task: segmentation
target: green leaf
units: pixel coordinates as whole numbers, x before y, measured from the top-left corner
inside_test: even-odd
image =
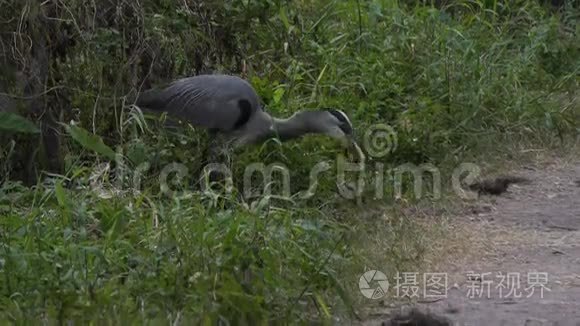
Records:
[[[314,293],[316,301],[318,304],[318,305],[324,314],[325,319],[329,319],[331,318],[331,314],[329,309],[327,305],[325,304],[324,300],[319,293]]]
[[[114,161],[116,155],[115,151],[105,144],[100,136],[91,133],[84,128],[73,125],[67,125],[66,129],[73,139],[86,149],[94,151]]]
[[[70,208],[66,193],[62,185],[62,181],[58,181],[55,185],[55,195],[62,215],[65,221],[68,223],[69,219]]]
[[[290,24],[288,20],[287,16],[283,7],[281,6],[279,11],[279,15],[281,20],[286,28],[287,32],[290,28]]]
[[[274,92],[273,96],[273,100],[275,104],[276,104],[280,103],[281,99],[283,96],[285,92],[285,89],[283,88],[277,88]]]
[[[9,112],[0,112],[0,131],[4,131],[24,133],[39,133],[40,131],[35,124],[23,117],[17,114]]]
[[[62,182],[58,181],[55,186],[55,195],[59,205],[62,207],[66,207],[67,206],[66,195],[63,186],[62,187]]]

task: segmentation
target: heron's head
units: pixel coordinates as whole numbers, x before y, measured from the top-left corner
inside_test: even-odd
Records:
[[[326,134],[338,140],[346,147],[354,150],[359,157],[361,161],[364,161],[364,155],[356,140],[353,126],[348,116],[341,110],[330,108],[326,108],[322,110],[328,114],[328,118],[325,119],[326,127]]]

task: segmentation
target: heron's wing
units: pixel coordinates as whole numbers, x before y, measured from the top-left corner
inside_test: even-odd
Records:
[[[251,86],[241,79],[232,78],[232,76],[218,76],[208,75],[181,79],[174,82],[164,89],[160,90],[152,90],[144,92],[139,97],[136,103],[138,106],[160,111],[165,111],[172,115],[185,120],[197,126],[221,130],[232,130],[240,127],[249,121],[252,115],[259,106],[257,96]]]

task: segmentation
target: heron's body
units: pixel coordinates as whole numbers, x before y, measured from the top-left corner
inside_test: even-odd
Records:
[[[158,90],[149,90],[141,94],[136,101],[136,106],[156,111],[166,112],[170,115],[188,122],[194,126],[201,127],[226,134],[239,133],[253,125],[263,126],[259,129],[267,128],[271,123],[269,118],[262,112],[258,96],[250,84],[239,77],[226,75],[202,75],[177,80],[164,89]],[[265,132],[265,129],[258,132]]]
[[[331,109],[298,112],[289,118],[285,119],[274,118],[264,111],[258,95],[254,89],[248,82],[241,78],[229,75],[201,75],[192,77],[184,78],[175,81],[165,88],[158,90],[148,90],[139,95],[136,102],[137,106],[155,111],[166,112],[170,115],[188,122],[194,126],[205,128],[213,132],[218,132],[233,140],[236,146],[261,142],[269,138],[276,137],[283,141],[299,137],[306,134],[315,133],[325,134],[338,139],[344,140],[352,138],[353,129],[350,120],[342,111]]]

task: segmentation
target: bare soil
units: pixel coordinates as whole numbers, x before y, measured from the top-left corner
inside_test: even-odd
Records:
[[[469,206],[466,213],[453,218],[451,223],[458,231],[457,239],[464,237],[461,245],[449,250],[447,259],[438,264],[437,270],[448,274],[448,291],[445,297],[431,300],[421,297],[413,301],[413,306],[449,319],[453,325],[580,325],[580,159],[574,158],[569,160],[553,159],[547,164],[543,163],[519,167],[513,172],[531,180],[530,184],[510,185],[508,191],[499,196],[483,196]],[[384,315],[377,314],[364,325],[381,325],[397,309],[383,309]],[[501,275],[507,276],[508,272],[512,277],[510,284],[504,279],[504,287],[500,293]],[[539,293],[539,283],[545,282],[543,294]],[[538,281],[533,293],[529,286]],[[547,281],[533,278],[547,276]],[[477,295],[476,290],[480,290],[481,296]]]

